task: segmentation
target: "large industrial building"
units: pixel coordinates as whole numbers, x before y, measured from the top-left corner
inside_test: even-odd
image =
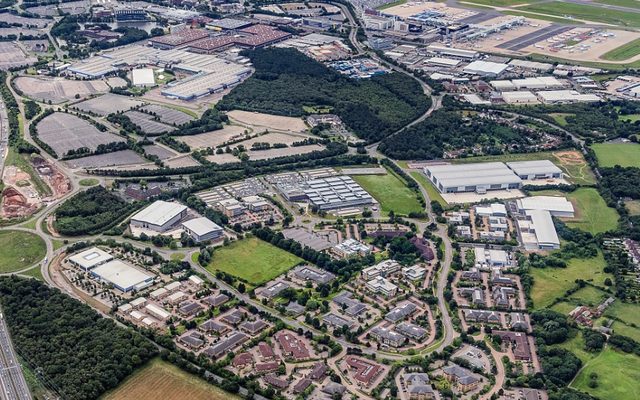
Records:
[[[485,193],[490,190],[520,189],[522,185],[522,180],[517,176],[503,163],[496,162],[488,163],[465,164],[451,165],[434,165],[425,167],[424,172],[438,190],[442,193],[449,193],[468,192]]]
[[[552,216],[570,218],[574,216],[574,209],[573,204],[563,197],[555,196],[534,196],[516,200],[516,205],[517,209],[521,216],[517,221],[517,225],[521,239],[526,249],[542,249],[544,250],[560,248],[560,242],[555,227]]]
[[[220,239],[223,236],[224,232],[223,228],[213,222],[205,217],[201,217],[189,220],[182,223],[182,227],[187,234],[197,243],[205,241]]]
[[[368,206],[376,203],[375,199],[350,177],[346,176],[337,176],[333,177],[313,180],[308,181],[304,186],[304,192],[311,205],[316,207],[320,210],[324,211],[352,207],[359,207]]]
[[[130,222],[131,226],[139,228],[152,230],[160,233],[166,231],[182,219],[187,216],[187,207],[181,204],[173,202],[169,202],[158,200],[137,213],[132,217]]]
[[[117,289],[125,293],[134,290],[138,291],[147,287],[153,283],[155,276],[132,266],[120,260],[114,259],[91,270],[91,275],[99,279],[104,282],[111,284]]]
[[[563,171],[549,160],[534,160],[532,161],[527,161],[509,162],[505,164],[517,175],[523,180],[550,179],[563,179]]]
[[[97,247],[92,247],[72,256],[69,259],[70,262],[86,271],[88,271],[96,267],[112,260],[113,260],[113,256]]]
[[[503,190],[520,189],[524,181],[543,179],[563,179],[563,171],[550,161],[546,160],[534,160],[532,161],[510,162],[509,163],[495,162],[467,164],[448,164],[425,166],[424,172],[438,190],[443,193],[475,192],[481,194],[491,190]]]
[[[506,64],[491,62],[489,61],[477,60],[470,63],[470,64],[463,68],[463,72],[469,74],[490,77],[497,76],[504,72],[509,66]]]

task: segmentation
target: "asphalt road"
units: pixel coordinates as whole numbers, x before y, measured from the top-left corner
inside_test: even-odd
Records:
[[[31,400],[32,398],[30,393],[20,365],[15,354],[6,323],[0,309],[0,399],[5,400]]]

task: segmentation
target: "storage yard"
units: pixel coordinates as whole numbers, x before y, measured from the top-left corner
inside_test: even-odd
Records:
[[[100,145],[116,142],[124,142],[126,139],[108,132],[101,132],[93,125],[89,122],[73,115],[64,113],[53,113],[38,123],[38,136],[46,143],[61,157],[65,155],[71,150],[76,150],[80,148],[87,148],[93,151]]]
[[[2,58],[0,61],[0,70],[5,70],[21,66],[25,66],[33,63],[37,61],[37,57],[27,54],[16,44],[12,42],[0,42],[0,54],[2,54]],[[5,36],[4,32],[0,32],[0,36]],[[4,28],[0,28],[1,31]]]
[[[109,93],[79,103],[73,104],[72,108],[95,115],[104,116],[115,113],[125,111],[144,105],[144,103],[127,97]]]
[[[34,99],[45,102],[51,101],[54,105],[68,101],[73,101],[76,95],[82,98],[97,94],[105,93],[109,91],[111,87],[117,87],[126,85],[126,82],[120,78],[111,78],[104,80],[82,81],[70,80],[57,77],[52,78],[46,77],[39,77],[21,76],[15,79],[14,83],[17,89]]]

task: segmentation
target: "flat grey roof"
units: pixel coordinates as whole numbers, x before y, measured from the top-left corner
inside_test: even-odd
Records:
[[[509,162],[505,164],[518,175],[544,174],[553,173],[562,173],[562,170],[550,161],[548,160],[534,160],[530,161]]]
[[[169,202],[158,200],[137,213],[130,219],[154,225],[161,226],[163,225],[187,209],[187,207],[181,204],[173,202]]]
[[[489,163],[482,163],[429,166],[425,167],[425,171],[429,171],[436,180],[444,187],[452,187],[469,186],[481,184],[498,184],[521,183],[522,181],[516,174],[503,163],[497,162],[491,162]]]

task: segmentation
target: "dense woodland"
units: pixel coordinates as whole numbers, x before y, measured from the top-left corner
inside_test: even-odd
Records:
[[[602,185],[614,195],[618,197],[626,197],[634,199],[640,199],[640,168],[630,167],[623,167],[617,166],[613,168],[601,168],[600,170],[602,177],[601,181]]]
[[[218,108],[225,110],[238,109],[290,116],[300,116],[304,114],[303,106],[333,106],[334,113],[340,116],[344,123],[360,137],[369,141],[377,141],[399,129],[425,112],[430,105],[430,99],[424,95],[421,87],[416,81],[406,75],[395,73],[387,74],[364,80],[355,80],[346,77],[293,49],[276,48],[248,51],[244,54],[251,59],[256,70],[254,75],[235,88],[218,103]]]
[[[526,114],[544,119],[555,124],[559,123],[549,115],[555,113],[566,114],[565,118],[566,124],[562,127],[573,133],[586,138],[597,138],[605,135],[610,138],[617,137],[629,137],[638,133],[639,122],[629,122],[623,119],[619,119],[619,115],[625,115],[640,111],[633,102],[625,101],[612,101],[603,103],[580,103],[556,105],[539,105],[515,109],[519,113]]]
[[[494,121],[477,117],[463,117],[459,111],[442,109],[433,113],[429,118],[394,135],[384,139],[379,146],[379,150],[389,157],[397,159],[429,159],[442,158],[445,151],[450,150],[469,149],[477,145],[481,146],[483,154],[501,154],[506,150],[505,145],[511,152],[526,151],[530,142],[526,135],[510,126],[502,125]]]
[[[108,191],[103,186],[96,186],[77,194],[63,203],[55,212],[55,218],[54,226],[57,231],[63,235],[74,236],[101,233],[117,224],[143,204],[137,202],[128,203],[114,194]]]
[[[0,278],[0,300],[14,343],[20,354],[41,370],[47,381],[52,383],[63,398],[76,400],[95,399],[108,390],[115,387],[136,369],[145,363],[157,353],[155,346],[139,334],[132,330],[119,327],[111,320],[103,318],[88,306],[81,303],[56,289],[51,289],[43,283],[34,279],[24,279],[13,276]]]

